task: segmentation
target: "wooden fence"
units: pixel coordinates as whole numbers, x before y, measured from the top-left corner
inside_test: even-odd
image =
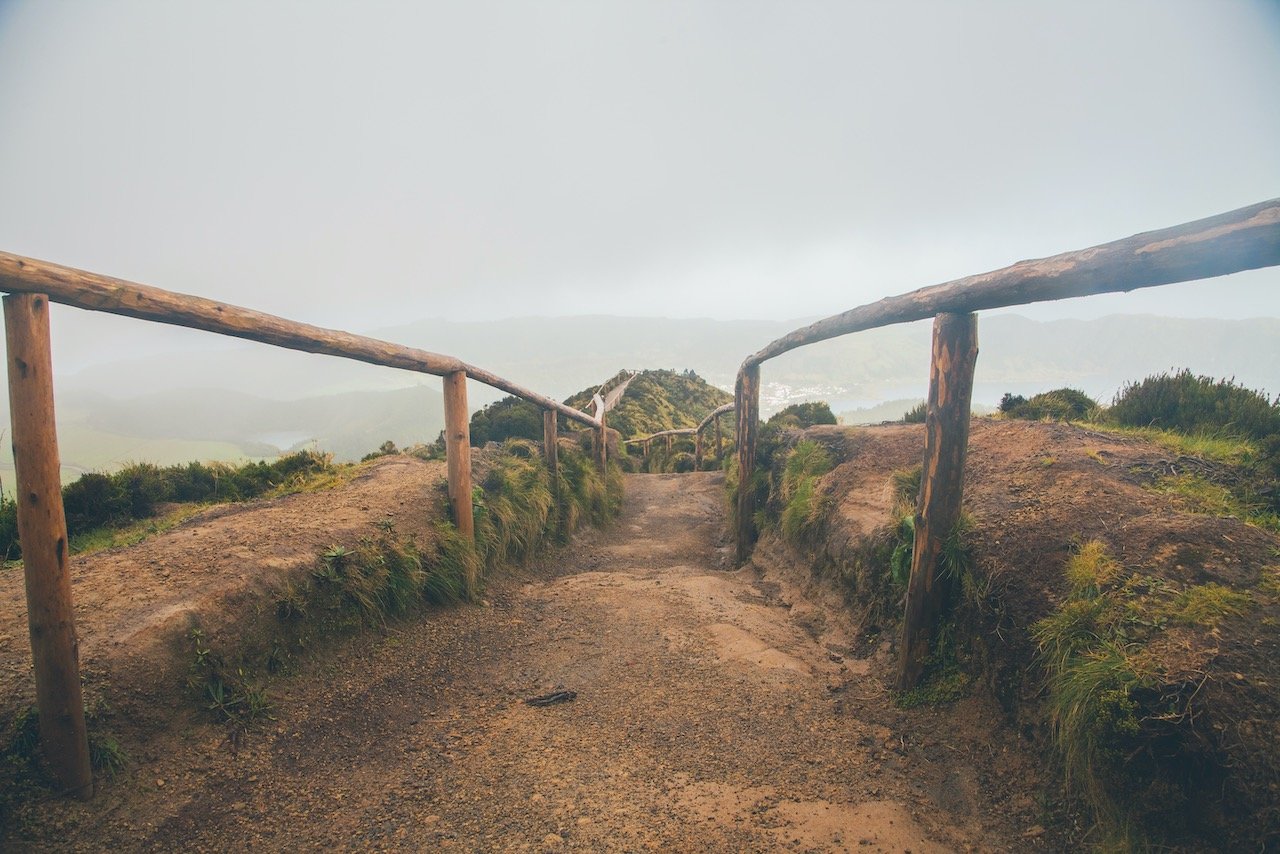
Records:
[[[603,405],[594,417],[455,358],[336,330],[326,329],[223,303],[146,286],[6,253],[0,253],[0,291],[9,294],[3,298],[19,531],[23,560],[41,739],[51,769],[65,790],[82,798],[92,795],[92,780],[79,672],[78,643],[73,616],[67,533],[62,499],[54,407],[49,317],[49,302],[216,333],[300,351],[325,354],[443,377],[448,497],[457,530],[468,539],[474,539],[469,430],[466,380],[473,379],[529,401],[543,409],[546,461],[554,478],[559,474],[556,441],[557,413],[594,429],[597,461],[603,469],[608,459]],[[467,578],[469,593],[477,579]]]
[[[738,560],[748,559],[754,539],[755,493],[748,486],[755,466],[761,364],[790,350],[849,333],[934,317],[933,339],[922,480],[916,506],[914,551],[907,595],[897,682],[900,690],[916,686],[921,676],[939,609],[938,555],[960,511],[973,375],[977,353],[976,314],[980,310],[1135,289],[1201,279],[1280,264],[1280,199],[1274,199],[1224,214],[1053,257],[1020,262],[1009,267],[894,296],[832,316],[781,337],[743,361],[735,386],[738,461],[740,472],[735,536]]]
[[[638,437],[626,440],[626,444],[640,444],[645,454],[649,453],[652,441],[662,438],[666,440],[667,451],[671,450],[674,437],[694,435],[695,439],[695,470],[701,470],[704,451],[703,434],[709,425],[714,425],[716,457],[722,453],[722,437],[720,423],[720,416],[734,410],[735,403],[728,403],[717,408],[707,415],[696,427],[673,429],[659,432],[643,437]]]

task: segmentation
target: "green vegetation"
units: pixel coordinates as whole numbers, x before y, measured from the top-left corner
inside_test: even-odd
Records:
[[[0,727],[0,831],[8,826],[10,814],[19,804],[48,796],[52,782],[47,776],[38,754],[39,738],[38,710],[34,705],[16,710],[13,718]],[[127,765],[129,757],[118,741],[108,730],[109,709],[100,701],[88,702],[85,714],[91,766],[96,776],[113,778]]]
[[[780,530],[789,540],[798,541],[807,536],[812,536],[827,508],[827,503],[818,492],[818,479],[834,468],[829,452],[819,444],[808,440],[797,443],[787,455],[779,487],[779,498],[784,505],[780,518]]]
[[[1069,388],[1061,388],[1035,395],[1029,399],[1019,395],[1005,394],[999,405],[999,411],[1007,417],[1031,420],[1085,420],[1098,410],[1099,406],[1097,402],[1080,391]]]
[[[789,405],[769,418],[767,424],[776,425],[786,428],[802,429],[817,425],[834,425],[838,422],[826,401],[815,401]]]
[[[1280,508],[1280,399],[1241,387],[1232,380],[1196,376],[1187,370],[1154,375],[1125,386],[1105,410],[1079,391],[1063,388],[1033,396],[1030,400],[1006,393],[999,409],[1005,417],[1035,419],[1086,420],[1096,429],[1138,436],[1177,453],[1238,467],[1227,484],[1189,476],[1162,479],[1154,484],[1155,490],[1183,498],[1184,510],[1237,516],[1277,531]]]
[[[638,373],[630,382],[625,393],[608,415],[608,426],[619,431],[624,439],[645,436],[671,429],[695,427],[713,410],[733,400],[730,394],[709,384],[693,371],[647,370]],[[596,389],[587,389],[569,398],[565,403],[576,408],[591,411],[591,399]],[[631,372],[623,371],[604,384],[601,394],[607,396],[608,392],[631,377]]]
[[[299,488],[317,476],[333,472],[329,457],[308,450],[284,456],[271,463],[256,462],[239,465],[191,462],[185,465],[161,467],[148,463],[134,463],[113,474],[89,473],[62,488],[68,532],[74,550],[116,542],[112,530],[122,533],[122,543],[135,542],[150,531],[150,524],[139,526],[140,521],[153,519],[162,505],[174,503],[200,504],[243,500],[279,490]],[[16,503],[0,499],[0,547],[6,559],[15,559],[21,555],[17,532]],[[153,527],[177,524],[163,519]]]
[[[626,443],[626,439],[644,437],[669,430],[694,428],[715,409],[731,401],[732,396],[708,383],[693,371],[647,370],[634,375],[624,370],[603,385],[600,393],[606,396],[621,384],[629,381],[625,393],[607,416],[608,426],[620,433],[623,440],[620,464],[626,471],[667,472],[692,471],[696,468],[694,437],[677,436],[669,451],[663,438],[653,442],[646,456],[639,445]],[[569,398],[566,404],[592,412],[591,401],[595,389],[587,389]],[[703,469],[715,469],[720,461],[714,458],[714,442],[706,442]],[[723,442],[726,455],[732,446],[732,441]],[[704,440],[712,435],[713,427],[708,427]]]
[[[534,404],[516,396],[509,396],[486,406],[472,416],[469,428],[471,445],[481,448],[489,442],[501,442],[513,438],[537,441],[542,440],[544,427],[542,410]]]
[[[1185,585],[1153,575],[1127,570],[1113,557],[1105,544],[1097,540],[1083,543],[1063,568],[1068,594],[1059,606],[1031,628],[1046,677],[1048,709],[1054,736],[1070,784],[1087,799],[1111,845],[1132,845],[1139,837],[1174,831],[1186,822],[1186,812],[1216,761],[1196,724],[1193,704],[1206,676],[1157,651],[1164,648],[1192,649],[1190,637],[1209,637],[1224,619],[1246,615],[1254,605],[1253,594],[1214,583]]]
[[[927,401],[922,401],[904,412],[900,419],[902,423],[915,424],[921,424],[925,423],[927,415]]]
[[[1107,420],[1123,426],[1162,428],[1188,434],[1208,433],[1260,440],[1280,433],[1280,399],[1273,400],[1261,393],[1244,388],[1227,379],[1219,380],[1195,375],[1185,369],[1172,374],[1159,374],[1124,386],[1107,412]]]
[[[190,634],[192,661],[189,680],[191,693],[212,717],[238,733],[271,716],[272,700],[267,690],[268,676],[288,668],[294,657],[315,646],[325,637],[385,626],[388,621],[432,605],[448,605],[479,596],[486,575],[527,559],[549,541],[564,540],[583,523],[606,524],[621,509],[621,474],[615,466],[603,477],[586,453],[563,446],[560,453],[560,483],[554,486],[536,445],[524,440],[508,440],[497,453],[481,453],[476,456],[477,481],[472,498],[476,533],[474,544],[461,537],[451,522],[440,520],[424,540],[399,534],[388,519],[353,545],[333,544],[318,555],[311,571],[282,585],[274,594],[274,625],[263,637],[214,643],[199,627]],[[468,591],[467,578],[476,578],[478,588]]]

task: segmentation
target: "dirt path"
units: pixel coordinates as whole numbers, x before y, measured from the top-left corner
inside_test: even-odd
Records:
[[[30,848],[156,850],[454,850],[870,851],[1025,850],[1043,842],[993,778],[1026,764],[991,736],[920,737],[946,728],[947,713],[932,713],[932,725],[909,731],[864,663],[818,643],[778,594],[780,588],[751,569],[726,571],[719,475],[629,475],[623,518],[605,534],[590,532],[528,578],[495,583],[484,606],[446,610],[378,635],[354,639],[303,672],[275,683],[276,716],[231,752],[215,727],[196,726],[156,745],[88,806],[54,801]],[[562,687],[578,692],[573,702],[537,709],[521,700]]]

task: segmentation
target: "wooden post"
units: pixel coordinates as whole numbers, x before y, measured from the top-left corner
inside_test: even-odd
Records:
[[[48,298],[41,294],[11,294],[3,298],[8,360],[8,372],[13,452],[16,470],[17,523],[23,558],[28,619],[33,658],[41,747],[55,777],[66,792],[87,800],[92,795],[93,784],[81,687],[69,565],[68,542],[62,497],[53,395]]]
[[[466,382],[468,377],[465,371],[457,371],[444,375],[443,380],[445,429],[448,482],[448,497],[457,531],[468,541],[474,542],[474,525],[472,501],[471,456]],[[469,563],[465,581],[468,595],[475,594],[477,583],[474,567]]]
[[[695,434],[695,471],[701,471],[703,458],[703,443],[701,430]]]
[[[721,425],[720,421],[721,416],[717,415],[714,420],[716,457],[718,461],[722,458],[723,453]]]
[[[544,455],[553,489],[558,481],[558,434],[557,413],[552,410],[544,410]]]
[[[755,535],[754,521],[755,497],[751,484],[755,461],[757,424],[759,408],[759,364],[749,364],[740,369],[735,388],[735,409],[737,420],[737,444],[739,483],[737,500],[736,551],[738,563],[744,562],[749,558]]]
[[[596,437],[595,446],[597,466],[602,474],[607,473],[607,428],[605,422],[605,415],[602,410],[599,415],[600,425],[596,431]]]
[[[920,489],[916,505],[913,559],[906,599],[898,677],[899,691],[917,686],[934,636],[936,622],[943,603],[944,579],[940,579],[940,559],[944,543],[955,527],[962,509],[964,467],[967,447],[974,368],[977,355],[977,320],[974,314],[939,313],[934,321],[930,383],[926,414],[926,437]]]
[[[673,447],[673,437],[670,433],[665,437],[666,449],[669,454]]]

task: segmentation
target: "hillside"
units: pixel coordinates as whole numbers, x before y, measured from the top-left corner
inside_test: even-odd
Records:
[[[1273,676],[1280,651],[1280,536],[1263,523],[1249,525],[1234,509],[1176,489],[1190,480],[1231,483],[1237,474],[1227,465],[1172,451],[1139,438],[1064,424],[974,419],[969,443],[964,502],[970,525],[948,546],[953,575],[943,642],[930,660],[924,688],[902,697],[903,705],[935,705],[938,724],[954,727],[981,710],[981,697],[993,697],[1008,720],[1042,751],[1042,767],[1055,770],[1040,783],[1051,793],[1069,776],[1073,792],[1101,824],[1091,841],[1122,841],[1126,830],[1172,850],[1269,850],[1280,837],[1280,750],[1280,687]],[[908,542],[911,488],[903,474],[919,467],[925,435],[922,424],[865,428],[819,427],[789,437],[774,454],[766,531],[756,551],[756,563],[804,561],[811,595],[829,591],[843,600],[875,672],[891,684],[903,592],[901,545]],[[804,438],[808,460],[824,459],[798,487],[787,447]],[[1056,801],[1059,828],[1068,827],[1072,799]]]
[[[630,382],[620,400],[607,416],[608,426],[619,431],[624,438],[642,436],[666,430],[696,427],[705,416],[718,407],[733,400],[732,395],[710,384],[691,370],[645,370],[639,372]],[[591,388],[575,394],[566,401],[571,406],[591,412],[591,398],[597,389]],[[632,376],[630,371],[622,371],[603,385],[601,394],[605,394]]]

